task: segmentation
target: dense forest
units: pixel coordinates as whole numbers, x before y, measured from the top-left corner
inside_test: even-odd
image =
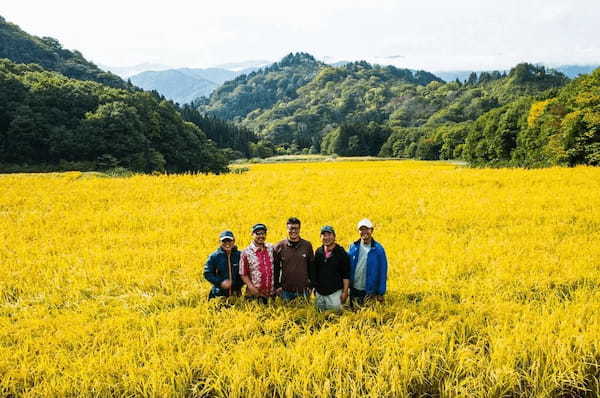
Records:
[[[523,63],[506,72],[473,73],[464,81],[445,82],[430,73],[369,64],[363,61],[336,67],[320,63],[307,53],[289,54],[281,62],[247,76],[241,76],[216,91],[208,98],[195,102],[194,106],[203,114],[225,118],[253,131],[258,138],[250,155],[259,156],[295,153],[319,153],[349,156],[377,156],[428,159],[465,159],[473,165],[538,167],[551,165],[598,164],[598,108],[599,70],[571,81],[561,73],[538,65]],[[304,83],[296,77],[301,75],[313,77]]]
[[[87,170],[106,170],[118,167],[141,172],[163,171],[168,172],[223,172],[227,170],[227,158],[241,154],[219,149],[200,126],[210,130],[210,135],[221,140],[223,135],[238,133],[240,129],[231,123],[213,121],[200,124],[183,118],[181,109],[155,92],[145,92],[86,61],[80,53],[63,49],[57,39],[33,37],[0,17],[0,171],[47,171],[72,169]]]
[[[36,65],[16,64],[7,60],[0,60],[0,89],[3,99],[0,103],[0,157],[4,171],[17,170],[42,170],[77,169],[84,170],[109,169],[118,166],[132,170],[145,172],[156,171],[180,172],[187,171],[210,172],[222,172],[226,170],[226,160],[223,153],[215,146],[197,126],[184,120],[171,102],[157,99],[154,93],[113,88],[99,83],[68,78],[58,73],[47,71]]]

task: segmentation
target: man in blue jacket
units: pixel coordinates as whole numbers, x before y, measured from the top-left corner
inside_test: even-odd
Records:
[[[204,276],[213,286],[210,291],[208,298],[237,296],[241,296],[241,290],[243,283],[239,273],[240,252],[235,245],[235,238],[231,231],[225,230],[220,235],[220,247],[215,251],[209,255],[204,267]]]
[[[374,240],[372,236],[374,227],[371,221],[365,218],[358,222],[357,227],[360,234],[360,239],[351,244],[348,251],[350,259],[350,303],[352,307],[364,304],[365,300],[373,298],[383,302],[383,297],[386,291],[387,275],[387,259],[385,251],[382,245]]]

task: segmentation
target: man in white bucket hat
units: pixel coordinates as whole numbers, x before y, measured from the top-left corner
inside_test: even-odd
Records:
[[[383,301],[383,297],[386,291],[387,277],[387,259],[385,251],[382,245],[373,239],[374,224],[368,219],[364,218],[357,223],[357,229],[361,237],[349,246],[348,254],[350,258],[350,304],[352,307],[364,304],[365,300],[372,299]]]

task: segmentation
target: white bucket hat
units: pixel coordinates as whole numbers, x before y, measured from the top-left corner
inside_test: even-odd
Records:
[[[372,222],[369,219],[365,218],[364,218],[357,223],[357,228],[359,231],[361,227],[373,228],[374,227]]]

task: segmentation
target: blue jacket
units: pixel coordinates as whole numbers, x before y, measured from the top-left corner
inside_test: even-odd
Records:
[[[374,240],[371,240],[371,248],[367,255],[365,290],[367,295],[382,295],[386,293],[387,271],[387,259],[385,251],[382,245]],[[348,254],[350,258],[350,264],[351,268],[350,273],[350,286],[353,286],[355,273],[359,255],[361,241],[359,240],[351,244],[348,251]]]
[[[229,275],[227,253],[220,247],[209,255],[204,267],[204,275],[205,279],[212,283],[217,290],[221,289],[220,286],[225,279],[230,279],[232,282],[232,290],[240,290],[243,285],[243,282],[239,273],[239,265],[241,252],[235,246],[232,250],[230,256],[232,275]]]

